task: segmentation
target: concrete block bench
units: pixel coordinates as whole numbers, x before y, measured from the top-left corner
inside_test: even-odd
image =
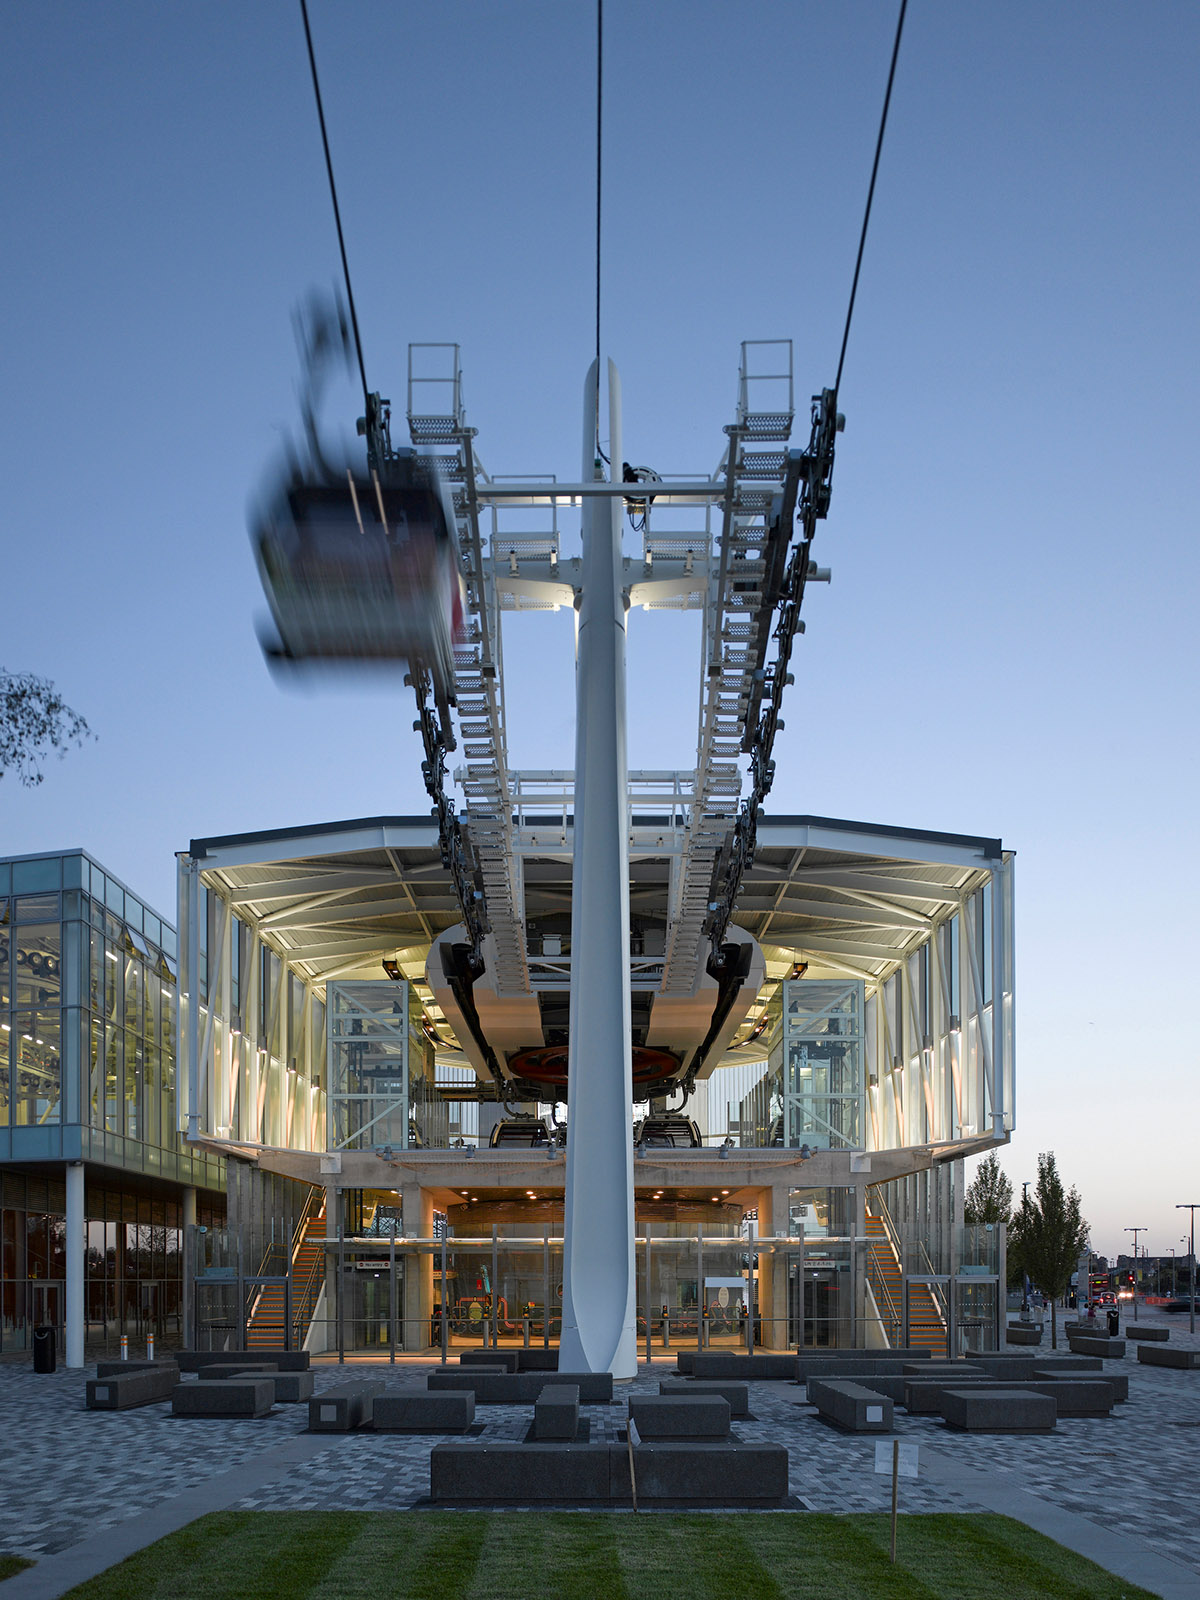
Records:
[[[718,1442],[728,1439],[731,1413],[729,1403],[720,1395],[691,1394],[683,1395],[663,1395],[655,1396],[631,1396],[628,1403],[630,1421],[634,1424],[641,1439],[647,1441],[678,1440]]]
[[[730,1441],[723,1443],[665,1441],[641,1444],[633,1449],[638,1506],[671,1505],[682,1507],[722,1507],[771,1508],[785,1504],[788,1493],[788,1451],[784,1446]],[[612,1448],[612,1499],[629,1501],[629,1465],[624,1446]]]
[[[711,1379],[760,1380],[795,1380],[797,1376],[797,1357],[794,1351],[751,1355],[728,1352],[699,1351],[694,1353],[690,1370],[696,1378]]]
[[[1105,1336],[1073,1334],[1068,1337],[1069,1347],[1072,1353],[1080,1355],[1098,1357],[1102,1359],[1116,1359],[1124,1357],[1126,1350],[1126,1345],[1123,1339]]]
[[[540,1442],[555,1440],[570,1442],[575,1441],[579,1426],[580,1391],[577,1384],[554,1383],[544,1386],[534,1406],[533,1437]]]
[[[313,1371],[279,1372],[269,1366],[243,1369],[228,1373],[229,1377],[266,1377],[273,1383],[275,1403],[300,1403],[308,1401],[314,1393],[315,1377]],[[213,1381],[215,1375],[209,1371],[201,1371],[197,1380]]]
[[[518,1363],[519,1353],[516,1349],[473,1349],[460,1353],[459,1358],[459,1365],[488,1366],[512,1373],[519,1371]]]
[[[361,1380],[340,1385],[313,1396],[309,1402],[309,1432],[350,1432],[372,1421],[373,1401],[385,1392],[386,1386],[383,1380]]]
[[[547,1384],[568,1383],[579,1386],[581,1404],[598,1404],[611,1402],[613,1395],[612,1373],[525,1372],[513,1373],[461,1366],[457,1369],[439,1369],[427,1375],[428,1390],[471,1389],[478,1404],[533,1404]]]
[[[157,1358],[153,1361],[144,1359],[123,1361],[115,1359],[97,1361],[95,1374],[97,1378],[119,1376],[136,1371],[148,1370],[153,1371],[166,1370],[177,1375],[180,1370],[173,1357]]]
[[[198,1381],[221,1381],[234,1376],[273,1376],[279,1373],[279,1367],[273,1363],[248,1362],[235,1367],[224,1363],[201,1368],[196,1375]]]
[[[731,1418],[743,1418],[749,1415],[749,1392],[747,1383],[694,1380],[676,1380],[667,1379],[659,1381],[659,1394],[664,1396],[681,1395],[717,1395],[725,1399],[729,1406]]]
[[[1200,1369],[1200,1350],[1166,1347],[1154,1344],[1142,1344],[1137,1347],[1138,1363],[1187,1370]]]
[[[878,1395],[885,1396],[895,1404],[903,1404],[906,1384],[914,1380],[901,1374],[881,1374],[846,1372],[834,1372],[819,1378],[813,1377],[808,1380],[808,1390],[819,1384],[833,1382],[852,1382]],[[810,1392],[807,1397],[812,1400]]]
[[[468,1391],[447,1391],[439,1393],[392,1391],[374,1396],[371,1401],[371,1426],[375,1432],[430,1433],[465,1433],[474,1422],[475,1408],[474,1395]]]
[[[559,1364],[559,1354],[557,1349],[531,1346],[529,1349],[519,1348],[516,1353],[518,1359],[517,1370],[521,1372],[533,1371],[542,1372],[556,1372]]]
[[[992,1391],[1027,1391],[1049,1396],[1055,1400],[1058,1418],[1091,1418],[1108,1416],[1118,1399],[1128,1398],[1128,1379],[1123,1377],[1111,1379],[1104,1377],[1073,1377],[1060,1379],[1016,1380],[1009,1383],[987,1379],[971,1381],[961,1380],[952,1386],[935,1381],[910,1380],[905,1401],[906,1408],[911,1415],[936,1415],[942,1412],[944,1395],[950,1386],[960,1391],[986,1389]]]
[[[608,1504],[611,1500],[610,1457],[614,1449],[607,1444],[484,1442],[438,1443],[430,1453],[430,1495],[434,1503],[464,1505]],[[618,1452],[624,1460],[624,1497],[628,1498],[628,1463],[623,1445]]]
[[[1042,1338],[1042,1328],[1038,1326],[1025,1326],[1010,1323],[1005,1327],[1005,1342],[1012,1345],[1040,1345]]]
[[[173,1366],[156,1365],[111,1376],[100,1376],[86,1382],[86,1409],[122,1410],[169,1400],[180,1383],[178,1369]]]
[[[243,1378],[231,1378],[203,1383],[179,1383],[172,1393],[172,1414],[177,1417],[262,1417],[272,1410],[274,1403],[274,1384],[268,1376]]]
[[[518,1443],[454,1443],[437,1444],[430,1453],[431,1500],[438,1505],[628,1505],[631,1501],[629,1452],[626,1444]],[[638,1505],[672,1504],[682,1506],[776,1507],[784,1503],[788,1492],[788,1452],[782,1446],[674,1441],[639,1444],[633,1451]]]
[[[1031,1376],[1038,1377],[1055,1377],[1063,1375],[1094,1373],[1101,1373],[1104,1369],[1103,1359],[1097,1356],[1072,1354],[1064,1356],[1049,1355],[1037,1358],[1034,1364]]]
[[[273,1364],[279,1371],[297,1371],[308,1370],[310,1366],[310,1352],[269,1348],[247,1350],[223,1351],[205,1351],[181,1350],[174,1355],[181,1372],[198,1372],[206,1367],[223,1364],[237,1368],[259,1363]]]
[[[959,1430],[977,1432],[1028,1433],[1053,1431],[1058,1410],[1054,1398],[1025,1389],[980,1388],[946,1389],[942,1395],[941,1413],[948,1427]]]
[[[1166,1342],[1170,1336],[1170,1330],[1165,1327],[1147,1326],[1135,1324],[1127,1324],[1125,1332],[1127,1338],[1138,1341]]]
[[[845,1431],[851,1432],[888,1433],[893,1429],[893,1402],[889,1397],[853,1381],[809,1379],[808,1398],[823,1417]]]

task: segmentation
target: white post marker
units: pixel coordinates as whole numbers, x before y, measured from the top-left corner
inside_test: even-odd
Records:
[[[917,1478],[919,1465],[918,1456],[919,1447],[916,1443],[902,1444],[897,1439],[876,1441],[874,1469],[877,1474],[892,1472],[890,1560],[894,1565],[896,1557],[896,1539],[898,1500],[898,1481],[900,1476]]]

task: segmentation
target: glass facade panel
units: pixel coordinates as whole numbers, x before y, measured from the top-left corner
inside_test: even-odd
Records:
[[[55,1011],[13,1012],[11,1043],[14,1126],[40,1126],[59,1122],[62,1090],[61,1043],[61,1012]]]
[[[59,857],[12,862],[12,892],[19,895],[43,890],[58,890],[61,882],[61,866]]]

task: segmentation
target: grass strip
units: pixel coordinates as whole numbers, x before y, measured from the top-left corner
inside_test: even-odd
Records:
[[[19,1556],[0,1554],[0,1581],[15,1575],[33,1563]]]
[[[301,1600],[512,1600],[530,1594],[552,1595],[555,1600],[728,1600],[732,1588],[740,1600],[1023,1600],[1154,1600],[1153,1596],[1017,1522],[996,1515],[906,1515],[900,1518],[896,1565],[888,1560],[889,1518],[883,1515],[657,1513],[629,1514],[507,1512],[253,1512],[212,1513],[69,1592],[73,1600]]]

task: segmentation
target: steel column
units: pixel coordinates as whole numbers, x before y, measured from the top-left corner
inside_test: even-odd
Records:
[[[609,1371],[620,1380],[634,1377],[637,1369],[633,1181],[625,650],[626,638],[621,549],[622,503],[614,499],[584,501],[582,516],[582,591],[577,627],[575,830],[572,883],[572,943],[563,1312],[560,1365],[563,1371]],[[593,362],[585,384],[583,477],[597,478],[599,366]],[[621,463],[619,379],[609,361],[609,459]]]

